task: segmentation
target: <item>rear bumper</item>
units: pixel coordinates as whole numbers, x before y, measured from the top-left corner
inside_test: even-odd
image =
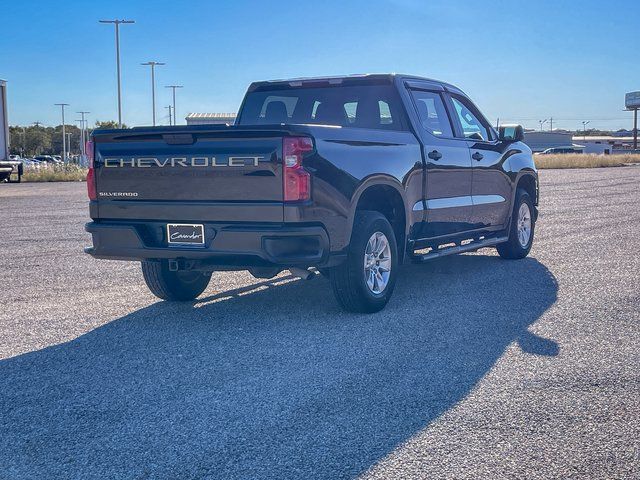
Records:
[[[285,224],[245,224],[241,225],[205,223],[205,244],[201,246],[168,246],[166,236],[165,223],[157,222],[89,222],[84,229],[92,235],[93,246],[85,248],[85,252],[96,258],[124,260],[165,259],[180,259],[201,261],[214,266],[242,267],[279,265],[280,266],[317,266],[326,264],[329,258],[330,245],[327,233],[322,226],[314,225],[293,226]]]

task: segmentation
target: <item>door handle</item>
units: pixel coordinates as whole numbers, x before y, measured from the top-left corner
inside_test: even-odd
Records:
[[[472,156],[473,159],[477,161],[479,161],[483,159],[483,155],[479,152],[475,152]]]
[[[436,150],[431,151],[433,152],[428,153],[428,157],[431,159],[436,161],[442,158],[442,154]]]

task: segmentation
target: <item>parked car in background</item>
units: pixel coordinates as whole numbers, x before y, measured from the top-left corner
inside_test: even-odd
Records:
[[[32,158],[22,158],[21,160],[24,167],[25,168],[33,169],[34,168],[38,168],[40,163],[36,161]]]
[[[11,155],[10,154],[9,159],[14,162],[18,162],[23,165],[24,168],[35,168],[38,164],[38,162],[32,159],[28,158],[23,158],[19,155]]]
[[[536,155],[543,154],[578,154],[583,153],[583,148],[571,147],[553,147],[545,150],[541,152],[536,152]]]
[[[47,155],[39,155],[33,158],[41,164],[44,164],[53,165],[57,164],[62,163],[56,159],[55,156]]]

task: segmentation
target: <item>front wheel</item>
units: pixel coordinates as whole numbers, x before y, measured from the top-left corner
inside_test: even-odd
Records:
[[[534,215],[534,207],[533,202],[529,194],[524,189],[518,189],[516,193],[514,207],[509,229],[509,238],[507,242],[497,245],[497,251],[502,258],[509,259],[520,259],[526,257],[531,249],[534,237],[535,224]]]
[[[379,311],[384,308],[391,296],[394,289],[398,267],[398,251],[394,232],[388,220],[378,212],[364,211],[358,213],[354,222],[353,231],[346,262],[331,269],[330,278],[335,296],[341,306],[346,310],[352,312],[371,313]]]
[[[168,260],[146,260],[142,262],[142,271],[145,282],[151,292],[156,296],[164,300],[177,301],[185,301],[192,300],[199,296],[207,287],[212,274],[195,271],[169,271]]]

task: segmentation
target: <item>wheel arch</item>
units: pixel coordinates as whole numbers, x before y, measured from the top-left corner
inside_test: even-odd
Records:
[[[358,187],[353,195],[347,225],[346,237],[350,244],[355,217],[359,210],[368,210],[377,211],[388,219],[396,235],[399,257],[403,258],[410,226],[409,224],[410,214],[407,209],[407,202],[403,187],[397,180],[384,176],[377,176],[369,178]]]
[[[533,171],[526,170],[521,172],[520,172],[517,178],[513,196],[514,196],[513,200],[515,200],[516,191],[520,188],[524,189],[531,196],[533,203],[537,206],[539,201],[538,196],[539,196],[538,179],[537,174]]]

